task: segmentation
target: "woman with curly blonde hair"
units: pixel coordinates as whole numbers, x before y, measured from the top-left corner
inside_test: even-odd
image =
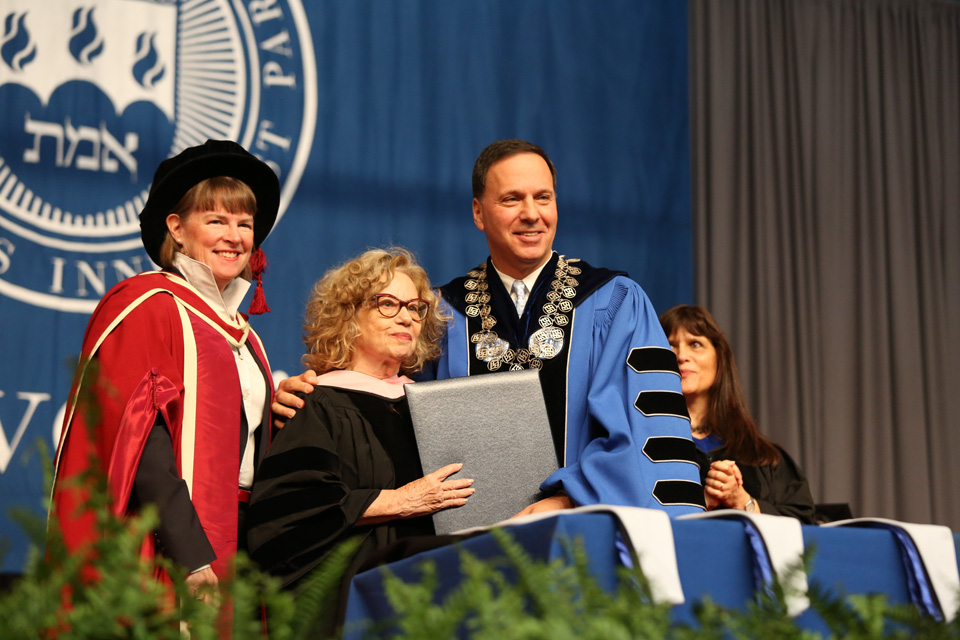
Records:
[[[310,393],[298,393],[301,406],[275,438],[261,466],[250,504],[248,541],[251,556],[266,570],[291,585],[310,570],[340,541],[350,535],[362,536],[361,556],[384,547],[401,537],[433,534],[431,513],[463,505],[474,491],[471,479],[448,479],[463,466],[451,463],[424,476],[402,385],[413,382],[403,374],[415,372],[439,353],[438,344],[446,323],[424,271],[405,249],[373,249],[327,272],[315,287],[307,306],[304,340],[308,350],[303,363],[321,373]]]
[[[361,333],[356,312],[357,301],[367,301],[383,288],[383,283],[399,272],[409,277],[428,311],[420,323],[420,335],[412,354],[401,363],[400,372],[406,374],[418,372],[425,363],[440,356],[439,341],[447,320],[441,315],[436,295],[431,288],[425,271],[406,249],[393,248],[388,250],[376,249],[370,250],[338,267],[327,272],[315,286],[307,305],[303,339],[308,351],[301,360],[308,368],[320,373],[346,368],[354,356],[357,340]]]

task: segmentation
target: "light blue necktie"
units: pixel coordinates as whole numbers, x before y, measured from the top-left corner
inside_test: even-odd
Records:
[[[525,284],[522,280],[515,280],[512,286],[512,292],[515,297],[515,304],[518,316],[522,316],[523,311],[527,300],[527,288]]]

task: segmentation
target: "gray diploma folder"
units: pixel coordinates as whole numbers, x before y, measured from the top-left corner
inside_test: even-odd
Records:
[[[539,486],[558,466],[538,373],[534,370],[523,370],[408,384],[405,388],[424,473],[430,473],[448,464],[462,462],[464,467],[452,477],[473,478],[476,491],[465,506],[443,510],[432,515],[437,534],[445,534],[476,526],[487,526],[511,517],[540,498]]]

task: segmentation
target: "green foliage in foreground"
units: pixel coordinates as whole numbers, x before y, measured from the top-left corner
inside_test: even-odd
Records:
[[[780,591],[762,595],[740,610],[726,609],[707,599],[697,607],[697,625],[689,626],[671,620],[670,607],[653,601],[647,582],[638,570],[621,569],[616,591],[604,591],[590,575],[582,545],[570,544],[573,563],[561,558],[549,562],[533,561],[506,532],[494,531],[505,555],[487,562],[464,551],[460,554],[463,582],[440,599],[438,571],[433,562],[423,562],[420,581],[408,584],[384,570],[386,596],[398,615],[389,626],[366,625],[351,629],[366,637],[392,637],[412,640],[460,637],[480,639],[606,640],[651,639],[683,640],[760,639],[770,638],[808,640],[831,638],[863,640],[886,638],[960,639],[960,622],[938,623],[918,613],[912,605],[891,605],[883,595],[856,595],[841,599],[811,591],[812,606],[830,626],[829,636],[802,630],[787,614]],[[216,610],[187,596],[180,578],[173,581],[182,606],[178,610],[162,607],[163,593],[152,578],[154,566],[163,566],[178,578],[176,568],[159,558],[155,565],[141,562],[137,550],[143,534],[153,528],[154,516],[150,513],[122,521],[101,515],[103,537],[96,547],[99,582],[81,581],[79,559],[68,555],[55,540],[49,546],[49,561],[33,552],[24,575],[0,600],[0,626],[3,639],[39,638],[58,628],[60,638],[107,638],[182,639],[181,619],[189,626],[191,639],[220,638]],[[270,637],[279,640],[323,638],[324,620],[355,547],[344,544],[313,574],[296,594],[281,590],[277,581],[257,571],[241,555],[235,579],[221,583],[222,600],[233,602],[232,638],[262,638],[262,625],[256,613],[261,603],[267,605]],[[61,608],[63,588],[69,586],[73,590],[72,608]]]
[[[244,554],[237,554],[233,577],[220,581],[219,600],[236,613],[231,617],[219,616],[218,609],[188,595],[183,571],[162,556],[146,562],[139,555],[140,543],[155,529],[156,511],[149,507],[136,516],[120,519],[111,514],[105,479],[91,472],[76,481],[91,489],[88,507],[95,515],[99,536],[86,555],[68,553],[54,520],[48,524],[24,508],[10,514],[32,541],[23,576],[16,580],[9,591],[0,595],[0,637],[6,640],[52,637],[68,639],[114,638],[171,640],[220,638],[228,635],[239,640],[264,638],[261,610],[265,610],[271,639],[322,638],[323,615],[334,602],[341,577],[358,545],[349,540],[332,552],[324,563],[293,592],[281,590],[278,580],[257,570]],[[37,448],[44,463],[46,485],[50,486],[52,473],[46,448],[40,443]],[[158,570],[164,570],[173,578],[171,586],[162,586],[153,578]]]
[[[218,618],[218,610],[188,595],[181,570],[162,557],[147,563],[139,557],[139,547],[145,533],[153,530],[157,518],[152,510],[122,521],[112,517],[102,508],[98,512],[98,523],[103,535],[92,548],[96,559],[91,564],[99,578],[95,580],[85,579],[80,556],[68,554],[55,531],[51,532],[46,558],[32,548],[24,574],[0,600],[0,636],[6,640],[39,638],[47,636],[69,639],[112,638],[182,640],[186,637],[200,640],[224,637],[221,631],[226,623],[229,635],[239,640],[263,638],[262,605],[266,608],[271,639],[322,638],[323,613],[332,605],[342,575],[357,545],[350,543],[342,544],[296,593],[280,590],[279,581],[257,570],[242,553],[235,563],[235,577],[220,582],[220,603],[229,603],[235,613],[231,622],[225,623]],[[178,605],[171,607],[169,593],[153,579],[156,568],[166,569],[173,578],[172,588]],[[71,594],[68,607],[63,606],[65,590]]]
[[[826,636],[801,629],[787,614],[782,591],[778,586],[739,609],[726,609],[707,599],[696,609],[697,625],[691,626],[672,621],[670,607],[653,601],[648,583],[638,570],[620,569],[616,591],[605,591],[590,574],[582,545],[569,544],[569,557],[546,562],[532,560],[506,531],[493,531],[504,553],[501,557],[482,561],[464,550],[459,554],[463,580],[441,598],[437,566],[428,560],[420,564],[421,580],[409,585],[385,570],[385,594],[397,615],[388,625],[367,624],[346,630],[367,637],[392,637],[412,640],[449,638],[557,640],[590,639],[744,640],[776,638],[797,640],[907,638],[960,639],[960,621],[938,623],[920,614],[912,605],[891,605],[883,595],[853,595],[841,598],[812,589],[810,602],[831,630]],[[139,558],[138,546],[157,521],[153,511],[120,520],[110,515],[102,483],[91,500],[102,535],[95,545],[93,566],[100,579],[83,580],[80,557],[68,553],[54,528],[44,542],[45,525],[22,513],[13,514],[35,542],[23,577],[0,597],[0,636],[6,640],[45,638],[113,638],[182,640],[184,625],[189,628],[190,638],[203,640],[229,635],[239,640],[264,637],[259,608],[265,604],[270,638],[278,640],[321,639],[345,570],[356,548],[355,542],[342,544],[294,593],[281,590],[278,581],[256,570],[242,554],[237,561],[235,578],[221,582],[221,602],[231,602],[235,616],[225,631],[216,609],[188,596],[179,570],[161,557],[148,564]],[[165,593],[152,577],[159,566],[171,573],[179,607],[163,606]],[[71,592],[70,607],[63,607],[65,589]],[[37,551],[46,542],[46,557]]]

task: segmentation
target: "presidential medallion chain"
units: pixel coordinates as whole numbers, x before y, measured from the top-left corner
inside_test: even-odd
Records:
[[[493,330],[498,321],[491,312],[489,287],[486,261],[470,272],[464,286],[467,291],[465,298],[467,316],[480,319],[481,329],[471,335],[471,341],[475,346],[476,357],[487,364],[489,370],[496,371],[505,365],[512,370],[521,370],[526,368],[539,369],[543,368],[543,360],[552,359],[562,351],[565,342],[563,328],[568,325],[579,283],[575,277],[581,273],[581,269],[572,265],[577,259],[567,260],[560,255],[541,316],[538,321],[540,328],[530,336],[527,347],[514,349]]]

